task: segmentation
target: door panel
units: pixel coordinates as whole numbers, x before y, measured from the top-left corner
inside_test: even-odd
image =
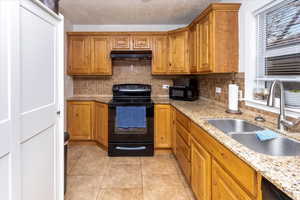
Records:
[[[9,165],[10,160],[9,159],[9,155],[7,155],[1,158],[0,159],[0,194],[1,199],[9,200],[10,198],[9,189],[10,191],[10,172],[9,168],[10,164]]]
[[[107,104],[97,103],[96,102],[94,107],[95,109],[94,114],[95,112],[95,120],[94,125],[95,123],[95,135],[94,133],[95,140],[101,144],[106,147],[108,146],[108,108]]]
[[[21,145],[22,169],[21,167],[22,179],[22,200],[53,200],[54,198],[54,150],[54,139],[56,130],[56,126],[52,126],[42,133],[27,141]]]
[[[167,73],[168,61],[168,43],[167,36],[155,36],[153,40],[153,55],[152,70],[152,74],[165,74]]]
[[[21,195],[22,200],[51,200],[55,199],[57,182],[56,175],[56,169],[57,163],[54,161],[57,156],[58,139],[57,130],[58,132],[57,124],[58,118],[56,112],[58,109],[57,97],[58,92],[57,87],[58,77],[57,79],[58,65],[58,27],[57,20],[47,14],[35,4],[30,1],[23,1],[20,10],[20,58],[20,81],[19,85],[20,91],[20,98],[19,100],[20,110],[18,114],[20,117],[20,147],[21,183]]]
[[[208,72],[212,70],[211,67],[212,67],[211,64],[211,36],[212,32],[211,31],[211,22],[210,15],[207,15],[200,23],[200,61],[201,59],[200,68],[199,72]]]
[[[171,142],[172,144],[171,135],[171,113],[170,106],[168,105],[155,105],[155,117],[154,115],[155,123],[155,148],[171,148]]]
[[[238,183],[234,181],[230,175],[214,160],[212,160],[212,200],[221,200],[219,199],[226,200],[251,200],[252,198],[240,187]]]
[[[73,74],[86,74],[90,73],[91,69],[90,64],[90,38],[87,36],[71,36],[70,38],[69,36],[68,47],[68,73]]]
[[[93,128],[92,126],[93,122],[93,102],[69,102],[68,105],[68,131],[70,134],[71,140],[88,140],[92,139],[92,138],[93,132],[92,134]]]
[[[199,144],[193,140],[191,144],[191,183],[192,189],[195,194],[196,198],[200,200],[210,200],[211,198],[211,157],[209,153]]]
[[[0,90],[0,199],[10,200],[12,199],[11,186],[13,181],[12,178],[12,171],[10,168],[12,164],[11,159],[11,150],[10,146],[12,134],[12,120],[11,116],[12,112],[12,108],[11,87],[11,75],[9,63],[8,59],[9,53],[9,48],[8,44],[9,38],[8,32],[6,31],[9,23],[7,18],[9,18],[4,2],[0,0],[0,22],[1,26],[0,31]]]
[[[95,37],[92,37],[91,40],[91,51],[92,69],[92,73],[95,74],[99,74],[108,75],[112,74],[112,68],[111,59],[109,58],[110,48],[109,41],[110,41],[108,37],[104,37],[99,36]]]

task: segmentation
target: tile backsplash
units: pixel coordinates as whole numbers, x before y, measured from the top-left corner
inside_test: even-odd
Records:
[[[233,80],[238,86],[239,84],[239,90],[245,91],[244,90],[244,73],[238,73],[234,74],[230,73],[225,73],[227,74],[219,74],[201,75],[197,77],[198,79],[200,94],[203,97],[217,101],[221,103],[227,104],[228,102],[228,84],[232,83]],[[221,89],[222,93],[218,94],[216,92],[216,87],[222,88]]]
[[[103,77],[99,76],[89,77],[80,76],[78,77],[74,77],[74,95],[99,95],[108,96],[112,95],[112,86],[115,84],[131,83],[148,84],[152,84],[152,96],[168,96],[168,89],[163,89],[162,86],[165,85],[172,85],[172,79],[177,77],[171,76],[151,76],[151,61],[127,60],[121,60],[119,61],[113,61],[113,75],[108,77],[107,76]]]

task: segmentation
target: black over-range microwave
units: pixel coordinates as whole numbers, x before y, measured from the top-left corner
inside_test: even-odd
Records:
[[[199,94],[198,87],[198,83],[197,79],[183,78],[179,79],[177,79],[173,80],[173,86],[169,88],[169,96],[171,99],[187,101],[193,101],[198,99]]]

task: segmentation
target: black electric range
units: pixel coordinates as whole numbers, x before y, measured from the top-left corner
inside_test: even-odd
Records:
[[[153,156],[154,152],[154,104],[151,99],[151,85],[139,84],[121,84],[113,86],[113,99],[109,103],[109,133],[108,156]]]

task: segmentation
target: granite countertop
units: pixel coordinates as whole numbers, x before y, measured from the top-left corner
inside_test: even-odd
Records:
[[[210,134],[214,138],[230,150],[241,159],[243,160],[263,176],[279,188],[294,200],[300,200],[300,156],[271,156],[258,153],[239,143],[221,131],[211,125],[207,121],[207,119],[222,118],[229,118],[244,119],[260,126],[274,130],[278,132],[274,123],[274,119],[270,119],[266,116],[266,122],[255,122],[254,117],[258,114],[251,111],[244,112],[242,115],[225,114],[225,108],[218,104],[210,101],[201,99],[197,101],[190,102],[180,101],[175,101],[168,98],[152,97],[152,100],[157,104],[170,104],[183,113],[199,126]],[[76,96],[68,99],[69,100],[95,100],[104,103],[108,103],[111,97],[87,96]],[[294,133],[280,132],[280,134],[300,140],[300,133]]]
[[[102,103],[109,103],[109,102],[112,98],[112,96],[98,96],[82,95],[75,95],[77,96],[73,96],[66,99],[69,101],[96,101]]]
[[[271,156],[258,153],[239,143],[221,131],[211,125],[207,121],[207,119],[216,118],[234,118],[246,120],[263,127],[275,130],[276,126],[267,119],[265,123],[253,121],[255,116],[252,112],[247,112],[247,114],[237,115],[228,114],[224,112],[225,108],[205,100],[201,100],[194,102],[183,102],[170,100],[170,104],[190,118],[194,122],[234,153],[236,155],[247,163],[267,179],[292,198],[296,200],[300,200],[300,156]],[[299,139],[300,133],[280,133],[284,135]]]

